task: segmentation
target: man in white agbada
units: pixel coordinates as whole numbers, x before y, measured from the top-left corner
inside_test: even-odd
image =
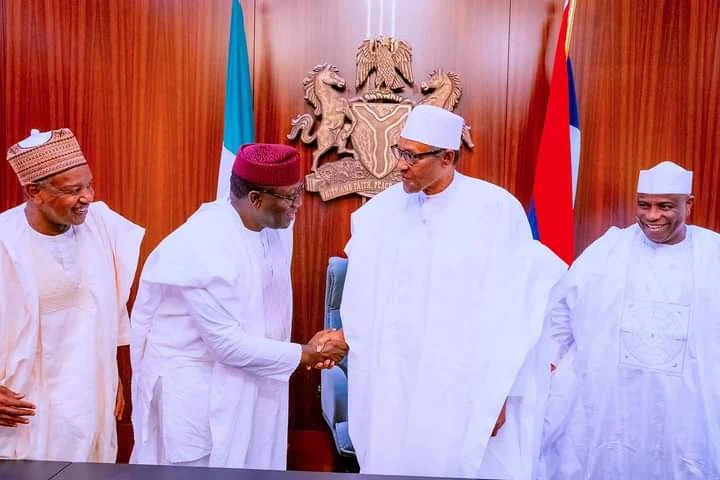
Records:
[[[662,162],[652,169],[640,171],[636,207],[637,224],[621,229],[613,227],[584,251],[555,289],[551,333],[560,346],[558,367],[553,376],[543,443],[543,461],[548,479],[701,479],[720,478],[720,271],[720,235],[685,223],[693,205],[692,173],[670,162]]]
[[[324,341],[325,331],[315,335],[308,345],[291,343],[292,299],[290,272],[293,240],[292,223],[303,200],[298,151],[285,145],[255,144],[241,146],[233,166],[230,199],[205,204],[153,251],[144,268],[132,317],[133,417],[135,444],[131,462],[138,463],[269,469],[286,469],[289,377],[298,366],[328,366],[344,356],[348,346]]]
[[[93,462],[115,462],[117,449],[116,418],[121,416],[124,405],[116,358],[117,347],[128,343],[130,332],[126,304],[136,269],[143,230],[111,210],[103,202],[94,202],[91,171],[75,137],[68,128],[47,132],[32,131],[31,136],[9,148],[7,158],[22,186],[26,202],[0,214],[0,386],[0,458]]]
[[[567,266],[543,246],[533,241],[525,212],[518,201],[505,190],[486,182],[459,174],[455,169],[464,119],[438,107],[418,106],[410,113],[397,145],[392,146],[403,181],[378,195],[352,215],[352,237],[346,247],[349,263],[341,309],[345,336],[349,345],[349,431],[363,473],[518,479],[531,479],[539,449],[545,394],[549,380],[549,353],[538,347],[549,290]]]

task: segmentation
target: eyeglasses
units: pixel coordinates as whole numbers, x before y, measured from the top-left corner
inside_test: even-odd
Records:
[[[282,200],[288,201],[291,204],[295,203],[304,193],[304,183],[301,183],[294,194],[289,196],[280,194],[269,190],[261,189],[254,189],[254,191],[268,194]]]
[[[416,153],[405,150],[401,148],[396,144],[395,144],[390,147],[392,152],[396,159],[402,160],[410,166],[414,165],[421,159],[430,156],[435,156],[439,154],[444,153],[447,149],[438,149],[420,153]]]

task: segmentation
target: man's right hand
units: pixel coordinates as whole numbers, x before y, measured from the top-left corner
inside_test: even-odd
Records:
[[[331,368],[337,362],[346,356],[349,348],[345,341],[341,331],[331,329],[317,332],[307,344],[302,346],[302,356],[301,363],[309,369],[314,368],[318,369],[325,368]]]
[[[4,386],[0,385],[0,426],[9,427],[15,427],[19,424],[28,424],[30,420],[26,417],[35,415],[35,405],[23,400],[24,395],[15,392]]]

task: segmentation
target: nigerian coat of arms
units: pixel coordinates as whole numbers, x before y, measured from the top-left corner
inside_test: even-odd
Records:
[[[299,138],[305,144],[315,143],[311,169],[305,180],[307,190],[320,193],[322,199],[327,200],[354,193],[369,197],[400,181],[397,161],[389,149],[397,141],[408,114],[415,104],[430,104],[453,111],[463,91],[458,75],[440,68],[433,70],[419,87],[423,97],[416,101],[402,95],[404,88],[414,85],[412,66],[412,50],[409,44],[401,40],[383,36],[365,41],[358,48],[356,58],[355,96],[349,99],[343,95],[347,83],[336,66],[326,63],[315,66],[303,81],[305,99],[313,109],[311,113],[300,114],[291,120],[290,141]],[[463,130],[463,143],[469,148],[474,148],[468,125]],[[321,159],[332,150],[336,151],[338,160],[321,163]]]

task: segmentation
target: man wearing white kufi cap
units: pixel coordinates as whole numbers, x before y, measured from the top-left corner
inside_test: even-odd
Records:
[[[114,462],[117,450],[115,422],[123,412],[123,393],[118,378],[117,347],[129,342],[129,324],[126,304],[136,269],[143,230],[111,210],[103,202],[94,202],[91,171],[75,137],[68,128],[49,132],[32,131],[31,136],[8,148],[7,159],[22,185],[26,202],[0,214],[0,458],[106,462]]]
[[[455,170],[464,120],[441,108],[423,105],[411,110],[397,145],[392,146],[403,181],[381,193],[352,215],[352,237],[346,247],[349,263],[340,312],[350,352],[348,356],[349,394],[349,430],[362,473],[484,478],[531,479],[540,443],[543,405],[547,390],[550,358],[538,346],[549,290],[565,269],[565,264],[533,239],[524,210],[513,196],[495,185],[462,175]]]
[[[667,160],[639,174],[636,207],[637,223],[624,229],[612,228],[586,249],[555,288],[552,296],[551,335],[558,343],[558,364],[552,380],[543,444],[543,462],[546,478],[650,479],[720,478],[720,295],[720,235],[685,223],[693,205],[692,173]]]

